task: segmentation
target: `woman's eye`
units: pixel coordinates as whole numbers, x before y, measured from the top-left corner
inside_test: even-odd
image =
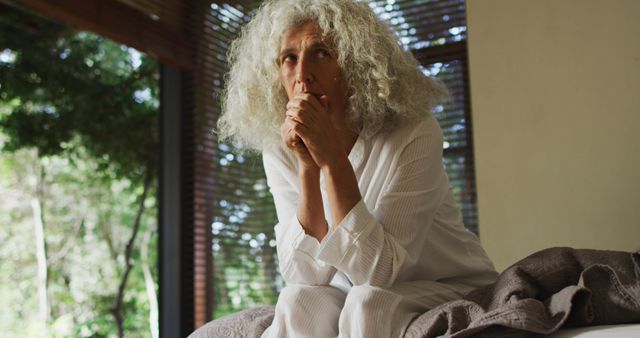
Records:
[[[282,63],[289,62],[295,62],[297,58],[296,57],[295,55],[291,54],[284,56],[281,61]]]
[[[321,58],[325,58],[330,57],[330,53],[326,50],[320,49],[322,50],[318,50],[318,56]]]

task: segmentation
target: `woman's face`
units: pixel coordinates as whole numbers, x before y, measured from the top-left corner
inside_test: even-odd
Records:
[[[337,55],[330,41],[323,40],[321,30],[317,23],[310,21],[294,27],[286,31],[283,36],[279,54],[280,80],[290,100],[298,93],[310,93],[319,99],[323,94],[329,98],[329,110],[333,116],[345,117],[347,97],[342,73],[337,61]]]

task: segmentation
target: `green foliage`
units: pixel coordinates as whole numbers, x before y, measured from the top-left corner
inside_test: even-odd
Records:
[[[139,194],[127,179],[108,181],[101,179],[102,175],[96,173],[97,165],[79,150],[73,162],[62,156],[38,157],[34,150],[23,149],[13,153],[0,153],[0,171],[10,172],[0,182],[0,239],[3,244],[0,249],[0,307],[4,309],[0,318],[0,331],[9,332],[8,336],[32,336],[24,330],[37,324],[38,307],[32,217],[29,202],[34,196],[35,185],[38,179],[43,191],[42,202],[46,224],[47,252],[49,259],[49,299],[51,306],[51,331],[54,336],[89,337],[113,337],[116,332],[111,311],[123,264],[122,252],[130,233],[130,222],[124,222],[131,219],[135,210],[131,204]],[[144,279],[139,266],[140,253],[137,247],[132,258],[137,262],[128,282],[124,305],[125,330],[135,336],[148,336],[148,321],[149,305],[146,297]],[[151,207],[143,222],[142,233],[156,228],[155,208]],[[149,262],[156,262],[156,241],[151,239]],[[39,172],[42,167],[49,168],[44,177],[40,177]],[[152,273],[157,281],[157,272],[152,266]]]
[[[0,331],[3,336],[40,336],[45,328],[52,337],[114,337],[117,332],[111,311],[124,268],[124,249],[130,236],[145,173],[156,176],[155,166],[158,143],[157,111],[158,107],[158,66],[154,60],[134,50],[89,33],[77,31],[67,26],[0,4],[0,148],[0,209],[0,309]],[[141,236],[146,233],[155,234],[157,223],[155,198],[148,197],[132,259],[135,265],[127,282],[122,311],[126,336],[148,337],[150,304],[141,267]],[[46,324],[40,322],[34,232],[34,200],[41,204],[47,256],[47,292],[50,314]],[[153,279],[157,281],[156,237],[152,234],[146,259],[150,265]],[[151,184],[150,197],[156,194],[155,184]]]
[[[158,139],[157,120],[158,74],[156,61],[132,49],[115,43],[93,34],[77,31],[69,27],[17,10],[8,8],[0,16],[0,52],[4,55],[0,62],[0,100],[16,102],[11,113],[0,119],[0,128],[10,137],[4,148],[11,151],[26,147],[36,147],[42,155],[59,154],[70,148],[69,143],[77,139],[98,162],[101,168],[112,167],[118,176],[141,181],[146,164],[155,164]]]

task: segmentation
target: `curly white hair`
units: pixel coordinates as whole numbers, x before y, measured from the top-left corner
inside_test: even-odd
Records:
[[[258,150],[281,142],[279,131],[284,120],[287,95],[279,79],[278,53],[284,31],[308,21],[317,21],[324,36],[331,39],[338,55],[338,62],[349,90],[347,115],[352,128],[364,136],[368,136],[391,129],[403,122],[411,122],[429,115],[434,106],[447,97],[446,87],[440,82],[424,75],[410,52],[405,51],[388,25],[381,21],[367,4],[350,0],[271,0],[262,4],[255,16],[242,30],[239,37],[232,43],[228,55],[228,60],[231,66],[226,78],[226,87],[223,94],[222,109],[223,113],[218,122],[218,133],[222,139],[228,138],[243,144],[246,148]]]

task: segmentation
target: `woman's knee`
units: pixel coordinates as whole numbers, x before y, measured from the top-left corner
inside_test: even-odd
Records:
[[[360,312],[360,313],[373,314],[379,311],[386,311],[386,305],[390,305],[389,302],[393,302],[393,293],[386,289],[367,285],[359,285],[357,286],[353,286],[346,297],[344,308],[346,310],[346,314],[354,314]]]
[[[282,289],[279,295],[278,300],[280,302],[284,302],[289,303],[297,300],[306,298],[310,297],[315,293],[306,286],[302,285],[288,285]]]
[[[262,337],[289,337],[294,333],[301,337],[335,337],[338,333],[338,322],[340,311],[343,305],[345,294],[341,291],[335,288],[327,286],[312,286],[291,284],[285,287],[281,292],[277,302],[273,323]]]
[[[345,295],[338,289],[328,286],[315,286],[292,284],[282,289],[279,296],[277,304],[282,305],[317,306],[322,304],[326,306],[334,306],[339,309],[343,305]]]
[[[407,306],[409,300],[394,290],[362,285],[352,287],[346,298],[344,308],[339,321],[339,327],[340,331],[354,337],[369,337],[376,338],[401,337],[409,323],[415,316],[414,310],[413,306]]]
[[[391,315],[394,311],[396,300],[392,292],[388,290],[371,286],[362,285],[358,286],[353,286],[347,295],[344,307],[339,319],[339,329],[342,334],[353,337],[394,337],[392,334]]]

